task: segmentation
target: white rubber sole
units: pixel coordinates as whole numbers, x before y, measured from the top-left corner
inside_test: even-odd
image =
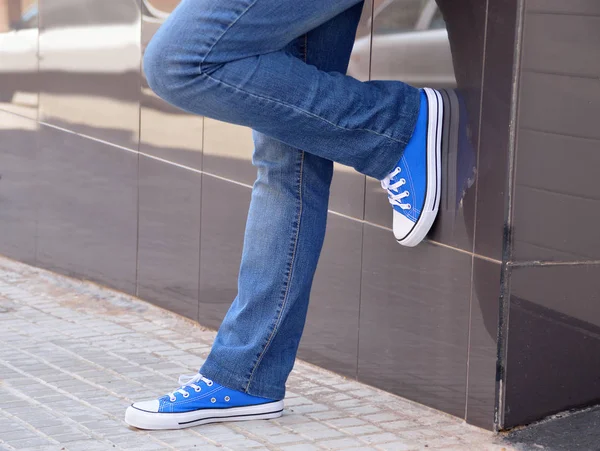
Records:
[[[420,216],[413,228],[407,235],[400,239],[398,237],[398,233],[394,230],[397,241],[403,246],[414,247],[422,241],[430,230],[437,216],[439,208],[441,196],[441,148],[443,117],[443,102],[441,94],[436,90],[428,88],[423,89],[428,99],[428,123],[427,146],[426,150],[427,154],[427,189],[424,206]]]
[[[128,407],[125,414],[125,422],[131,426],[139,429],[154,430],[181,429],[209,423],[243,421],[263,419],[271,419],[281,417],[283,410],[283,401],[278,401],[254,406],[237,407],[222,409],[204,409],[190,412],[180,413],[157,413],[140,410],[132,406]]]

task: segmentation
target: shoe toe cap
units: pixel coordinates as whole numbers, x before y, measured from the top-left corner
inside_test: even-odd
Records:
[[[141,410],[154,413],[158,413],[160,404],[159,400],[155,399],[155,400],[142,401],[132,404],[132,407]]]
[[[415,222],[411,220],[402,214],[394,210],[393,219],[393,229],[396,239],[400,241],[406,238],[408,234],[412,231],[415,226]]]

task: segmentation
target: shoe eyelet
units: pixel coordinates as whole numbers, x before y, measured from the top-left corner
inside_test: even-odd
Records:
[[[206,385],[210,387],[213,385],[213,382],[211,381],[207,382],[206,381]]]
[[[201,387],[196,387],[198,388],[194,388],[195,392],[200,392],[201,391]]]
[[[404,193],[402,193],[406,196],[409,196],[410,195],[409,191],[404,191]]]
[[[216,402],[216,398],[212,397],[214,398],[211,398],[211,403],[215,403]]]
[[[187,392],[184,394],[183,395],[184,398],[188,398],[189,397],[189,393]]]
[[[407,204],[407,208],[408,210],[412,209],[412,208],[411,204]]]
[[[175,402],[176,401],[176,397],[174,397],[170,398],[172,397],[169,398],[170,402]]]
[[[227,402],[230,401],[230,397],[229,396],[225,396],[224,400]]]

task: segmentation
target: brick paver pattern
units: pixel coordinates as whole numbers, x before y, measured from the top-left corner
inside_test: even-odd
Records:
[[[404,451],[411,450],[508,450],[492,433],[467,425],[461,420],[305,363],[298,361],[289,380],[284,414],[280,419],[207,425],[178,431],[143,431],[128,427],[123,420],[125,408],[134,401],[157,397],[176,389],[179,374],[195,374],[207,355],[215,334],[192,321],[152,305],[137,298],[86,282],[72,279],[0,257],[0,450],[44,450],[83,451],[106,450],[274,450],[287,451],[354,450]]]

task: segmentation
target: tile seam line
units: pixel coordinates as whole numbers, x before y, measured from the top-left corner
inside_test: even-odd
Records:
[[[539,193],[544,193],[554,195],[558,195],[581,200],[592,201],[599,202],[600,198],[596,198],[589,196],[575,194],[539,187],[525,183],[516,183],[516,186],[519,187],[526,188]]]
[[[566,16],[589,17],[593,17],[597,18],[600,17],[600,14],[585,13],[581,12],[557,11],[548,11],[532,9],[532,10],[525,11],[527,15],[543,15]]]
[[[466,358],[465,395],[465,408],[464,419],[468,422],[469,412],[470,365],[471,358],[473,297],[473,293],[475,260],[475,255],[477,244],[477,225],[480,177],[478,172],[476,176],[474,206],[473,231],[472,253],[471,260],[470,289],[469,293],[467,341]],[[480,90],[477,144],[476,163],[477,172],[480,167],[483,122],[484,100],[484,91],[486,84],[487,51],[488,37],[489,15],[490,0],[487,0],[485,5],[484,26],[484,37],[482,45],[481,80],[481,86]]]
[[[512,262],[508,262],[507,265],[513,268],[532,267],[542,267],[565,266],[593,266],[600,265],[600,260],[594,260],[572,261],[554,261],[532,260],[534,261]]]
[[[193,168],[152,155],[148,154],[93,137],[40,121],[39,123],[46,126],[72,134],[123,150],[140,155],[174,166],[231,183],[250,189],[253,189],[252,185],[237,181],[201,170]],[[392,231],[390,227],[383,226],[361,219],[357,218],[332,210],[328,210],[328,213],[350,220],[388,231]],[[432,240],[427,240],[429,243],[457,251],[469,255],[474,255],[478,258],[501,264],[501,261],[458,248]]]
[[[533,127],[523,126],[519,126],[519,131],[526,131],[554,136],[565,137],[569,138],[580,139],[588,141],[599,142],[600,140],[599,138],[587,137],[578,135],[556,132],[546,130],[538,129]]]
[[[522,70],[523,73],[533,74],[548,75],[562,77],[574,78],[597,81],[599,76],[593,75],[579,74],[572,72],[566,72],[554,71],[524,67]]]
[[[533,127],[519,124],[517,132],[524,131],[529,131],[556,136],[580,139],[597,142],[600,141],[600,138],[596,137],[585,136],[567,133],[558,132],[547,130],[540,129]]]

